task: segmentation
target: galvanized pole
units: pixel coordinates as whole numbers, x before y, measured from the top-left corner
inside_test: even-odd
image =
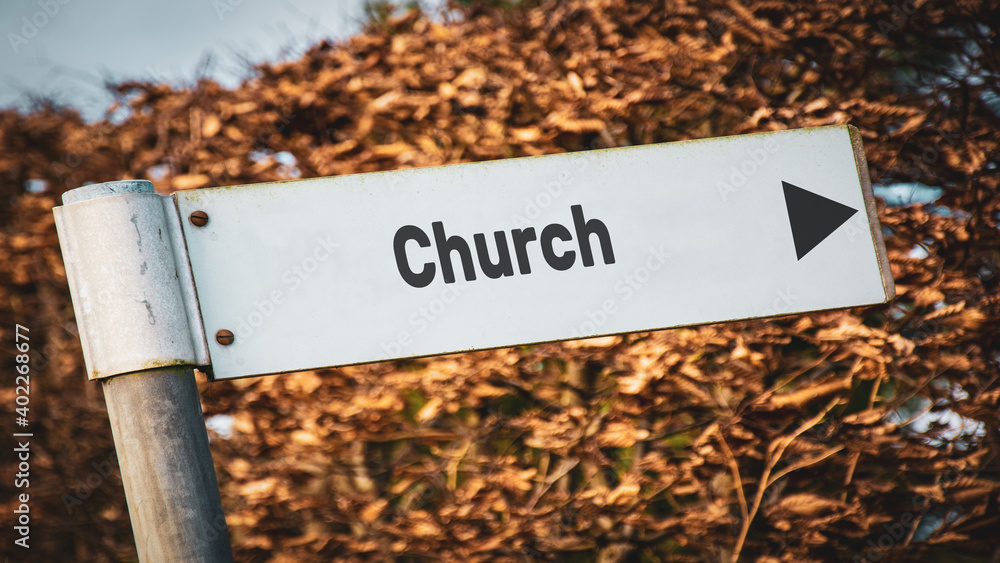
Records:
[[[231,562],[233,557],[192,364],[178,360],[174,366],[160,358],[150,358],[149,365],[157,367],[104,376],[93,366],[100,360],[87,356],[91,378],[101,378],[139,557],[142,562]],[[95,311],[95,304],[133,288],[115,287],[128,278],[119,264],[111,264],[104,279],[69,280],[78,317],[113,316],[118,311]],[[146,181],[124,181],[86,186],[63,194],[64,209],[85,201],[128,194],[153,194],[153,185]],[[87,320],[88,327],[80,326],[85,353],[96,357],[129,355],[112,338],[99,334],[107,321]],[[138,234],[138,248],[143,276],[153,267],[145,261],[155,259],[150,248],[156,246],[148,234],[144,242],[140,206],[126,202],[126,219],[131,214],[131,222],[121,231],[110,230],[105,239],[122,238],[121,232]],[[87,256],[73,256],[73,225],[93,218],[87,215],[77,220],[64,210],[56,216],[68,271],[87,270],[76,263]],[[136,327],[130,334],[171,324],[170,311],[157,310],[159,303],[143,288],[140,299],[130,296],[126,302],[136,301],[140,316],[148,310],[148,326]],[[152,228],[163,243],[166,228]],[[170,339],[190,340],[187,335],[171,334]],[[121,244],[120,240],[103,240],[98,236],[99,243]],[[176,279],[180,267],[168,263]],[[164,247],[169,251],[172,245],[168,239]],[[87,254],[87,247],[77,253]]]
[[[139,558],[144,562],[216,562],[233,561],[230,544],[193,369],[180,367],[155,369],[103,379],[103,387]]]

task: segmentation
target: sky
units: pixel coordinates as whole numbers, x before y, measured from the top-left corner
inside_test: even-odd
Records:
[[[100,119],[113,100],[102,85],[107,81],[142,79],[190,84],[199,76],[209,76],[230,87],[247,75],[247,61],[253,62],[295,59],[321,38],[343,39],[360,30],[365,19],[364,0],[173,0],[167,3],[148,0],[22,0],[0,2],[0,30],[4,38],[0,50],[0,107],[30,108],[31,100],[40,96],[79,108],[87,119]],[[424,1],[425,7],[441,4],[434,1]]]

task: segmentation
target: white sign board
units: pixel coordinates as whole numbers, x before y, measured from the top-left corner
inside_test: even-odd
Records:
[[[230,378],[489,348],[883,303],[895,294],[857,130],[847,125],[820,128],[268,184],[176,192],[181,218],[202,210],[209,218],[203,227],[184,221],[184,231],[216,378]],[[223,328],[235,334],[232,344],[220,345],[213,336]]]

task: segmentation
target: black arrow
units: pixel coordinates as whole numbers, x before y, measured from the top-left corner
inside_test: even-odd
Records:
[[[782,181],[783,189],[797,257],[800,260],[815,247],[855,214],[857,210],[789,183]]]

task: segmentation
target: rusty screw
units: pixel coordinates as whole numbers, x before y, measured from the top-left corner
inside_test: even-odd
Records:
[[[209,218],[207,213],[200,210],[198,210],[191,213],[189,217],[190,222],[197,227],[201,227],[205,226],[208,222]]]
[[[225,329],[221,329],[216,334],[216,340],[220,345],[225,346],[231,345],[234,341],[234,334],[230,331]]]

